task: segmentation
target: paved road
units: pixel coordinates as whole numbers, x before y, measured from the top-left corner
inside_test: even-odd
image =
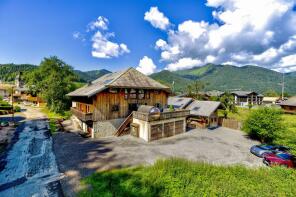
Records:
[[[62,177],[58,170],[54,153],[52,147],[52,140],[48,128],[48,124],[46,120],[36,118],[44,118],[44,115],[39,112],[35,109],[30,108],[23,113],[28,119],[18,128],[17,135],[17,140],[8,153],[6,157],[6,163],[5,167],[0,174],[0,197],[19,197],[35,196],[33,197],[42,196],[63,196],[59,180]]]

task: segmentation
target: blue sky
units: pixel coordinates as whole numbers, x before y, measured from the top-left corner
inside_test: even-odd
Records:
[[[165,37],[164,33],[153,28],[148,22],[144,20],[144,13],[149,10],[151,6],[157,6],[169,16],[177,23],[190,19],[211,19],[211,14],[200,1],[188,1],[185,3],[181,0],[172,2],[171,0],[157,1],[129,0],[125,1],[117,0],[96,0],[91,1],[75,0],[62,1],[60,0],[0,0],[0,62],[3,63],[28,63],[39,64],[42,58],[51,55],[56,55],[77,69],[86,70],[105,68],[112,70],[117,70],[129,66],[136,66],[141,58],[146,55],[155,60],[155,64],[158,64],[159,54],[154,48],[154,43],[158,38]],[[72,35],[75,32],[84,32],[88,24],[92,21],[96,20],[98,16],[105,16],[109,21],[109,29],[117,35],[113,40],[126,43],[131,52],[116,58],[103,59],[92,57],[91,52],[91,43],[88,39],[84,42],[74,39]]]
[[[252,64],[284,72],[296,71],[296,31],[295,0],[203,0],[173,0],[104,0],[37,0],[0,0],[0,63],[26,63],[39,64],[43,57],[56,55],[75,68],[80,70],[107,69],[114,71],[133,66],[144,73],[149,74],[163,69],[167,69],[172,71],[200,66],[209,63],[241,65]],[[101,24],[105,22],[103,26],[94,24]]]

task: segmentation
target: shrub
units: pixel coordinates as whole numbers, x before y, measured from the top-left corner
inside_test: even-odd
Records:
[[[274,108],[265,107],[254,110],[249,114],[249,115],[244,123],[243,128],[249,135],[251,137],[259,140],[262,142],[271,142],[276,138],[278,134],[284,130],[285,130],[283,123],[281,113],[282,115],[282,111]]]
[[[17,105],[15,106],[14,107],[14,111],[17,112],[21,112],[21,107]]]

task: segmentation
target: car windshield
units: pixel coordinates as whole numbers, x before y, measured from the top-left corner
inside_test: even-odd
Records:
[[[263,145],[259,146],[259,147],[265,150],[269,150],[273,148],[272,147],[271,145]]]
[[[276,155],[282,159],[287,160],[291,159],[291,156],[287,154],[278,154]]]

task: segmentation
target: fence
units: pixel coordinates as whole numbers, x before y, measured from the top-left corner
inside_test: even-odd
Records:
[[[236,120],[232,119],[219,118],[219,123],[218,121],[219,126],[220,126],[233,129],[237,130],[241,130],[242,126],[242,123]]]

